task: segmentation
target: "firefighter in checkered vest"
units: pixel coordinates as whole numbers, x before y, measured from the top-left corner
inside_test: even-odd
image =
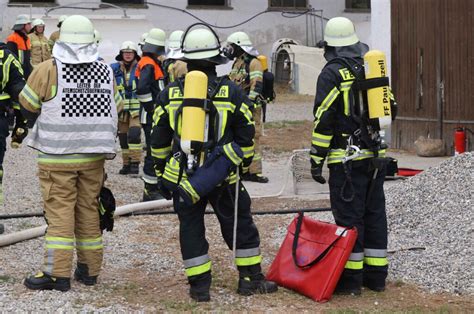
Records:
[[[130,174],[133,175],[138,175],[142,151],[141,138],[140,109],[140,103],[137,97],[136,92],[137,87],[135,73],[137,67],[137,63],[140,59],[137,46],[133,41],[126,41],[122,43],[119,54],[115,58],[118,62],[111,64],[119,91],[123,99],[123,110],[119,116],[118,133],[123,160],[123,167],[118,173],[124,175]]]
[[[36,275],[26,278],[24,283],[30,290],[53,290],[69,291],[74,249],[77,255],[77,266],[74,273],[74,279],[86,285],[95,285],[101,268],[103,256],[103,245],[99,219],[98,198],[104,179],[104,165],[105,159],[115,156],[115,151],[118,119],[116,107],[122,100],[115,86],[113,72],[110,66],[97,60],[98,56],[97,44],[94,38],[94,27],[90,20],[83,16],[75,15],[67,18],[62,24],[60,36],[53,49],[53,59],[43,62],[36,67],[27,82],[20,95],[20,102],[25,111],[29,112],[28,120],[36,120],[27,140],[27,144],[38,151],[38,174],[43,200],[45,216],[48,226],[45,239],[44,264]]]
[[[248,35],[243,32],[235,32],[227,38],[226,56],[231,60],[235,59],[229,77],[230,79],[244,90],[252,102],[251,108],[255,124],[255,154],[251,165],[248,171],[241,176],[243,180],[251,181],[261,183],[268,183],[268,178],[262,175],[262,151],[260,143],[260,139],[262,132],[262,108],[261,104],[263,88],[263,69],[261,63],[257,58],[258,52],[253,46]]]

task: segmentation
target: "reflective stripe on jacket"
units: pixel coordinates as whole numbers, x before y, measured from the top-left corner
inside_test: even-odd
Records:
[[[43,153],[60,155],[81,154],[115,153],[115,139],[117,131],[117,110],[114,95],[114,80],[112,69],[108,65],[98,61],[84,64],[64,64],[55,59],[58,76],[57,94],[53,98],[41,103],[41,112],[27,140],[27,144]],[[30,95],[35,92],[26,86],[22,94],[27,99],[37,95]]]
[[[135,73],[136,73],[137,64],[134,60],[134,62],[131,66],[129,71],[127,72],[123,64],[119,62],[111,64],[112,70],[113,70],[118,90],[123,99],[123,110],[131,113],[134,115],[139,113],[140,105],[136,93],[137,86],[136,81]]]
[[[224,146],[229,143],[234,142],[244,151],[243,167],[250,165],[254,152],[253,138],[255,133],[254,123],[251,112],[247,104],[248,100],[240,88],[225,78],[211,101],[215,110],[211,109],[209,125],[215,126],[210,133],[215,139],[215,144]],[[179,176],[179,162],[174,154],[180,151],[179,143],[172,139],[181,135],[181,115],[177,116],[183,101],[183,95],[177,81],[171,84],[159,95],[157,106],[154,113],[151,143],[157,176],[162,176],[169,181],[177,183]],[[231,184],[237,180],[234,173],[227,179]],[[233,153],[224,149],[225,153],[232,159]],[[185,174],[183,170],[183,179]]]

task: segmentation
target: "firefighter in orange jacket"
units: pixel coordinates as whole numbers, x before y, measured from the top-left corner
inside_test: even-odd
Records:
[[[30,49],[31,51],[31,43],[28,34],[31,29],[31,21],[28,15],[22,14],[17,16],[15,23],[11,30],[15,31],[9,35],[6,40],[6,44],[8,49],[15,54],[22,65],[24,76],[27,80],[32,70]]]
[[[159,92],[165,88],[164,73],[162,66],[162,62],[164,58],[166,34],[163,30],[156,28],[150,30],[144,42],[142,49],[143,54],[141,59],[138,64],[135,76],[138,79],[137,90],[136,94],[141,106],[141,122],[145,134],[146,148],[146,155],[144,160],[143,173],[144,186],[143,201],[150,201],[162,198],[157,186],[157,180],[153,164],[153,159],[151,153],[150,135],[152,127],[153,113],[155,106],[155,100]]]

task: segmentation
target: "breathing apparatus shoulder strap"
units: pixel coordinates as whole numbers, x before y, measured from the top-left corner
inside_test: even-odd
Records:
[[[178,185],[182,178],[183,172],[186,166],[186,159],[181,157],[185,154],[181,151],[180,138],[178,131],[178,126],[179,116],[182,114],[183,106],[190,106],[202,108],[202,103],[198,103],[198,101],[188,100],[186,104],[182,103],[177,110],[175,116],[175,127],[174,140],[176,144],[179,149],[178,153],[179,159],[179,165],[180,163],[178,178]],[[215,96],[219,91],[223,83],[226,79],[226,75],[222,77],[219,77],[214,81],[209,82],[209,85],[207,93],[207,100],[204,108],[203,109],[211,114],[216,110],[214,106],[212,101]],[[203,149],[205,150],[209,150],[214,147],[217,142],[216,136],[214,136],[214,139],[209,140],[204,144]],[[182,94],[184,95],[184,78],[177,79],[178,86]],[[209,121],[213,121],[213,117],[209,116]],[[214,115],[217,117],[219,115]]]
[[[346,67],[356,79],[351,86],[354,95],[353,98],[353,102],[350,102],[350,118],[358,125],[358,129],[353,132],[353,136],[360,142],[364,144],[369,149],[374,153],[375,157],[377,157],[379,147],[371,138],[368,132],[368,118],[362,113],[358,114],[356,108],[360,108],[360,101],[359,92],[372,88],[382,86],[387,82],[385,80],[373,79],[367,80],[365,77],[364,67],[356,60],[351,58],[336,57],[328,62],[326,66],[330,64],[338,64]]]

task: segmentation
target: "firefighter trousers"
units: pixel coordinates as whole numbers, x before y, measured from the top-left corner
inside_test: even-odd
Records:
[[[331,206],[335,220],[338,225],[349,227],[356,226],[358,233],[358,237],[340,280],[339,284],[341,288],[354,289],[360,288],[362,284],[372,287],[384,288],[388,270],[387,249],[387,223],[385,207],[385,199],[383,187],[386,169],[385,165],[376,172],[373,168],[373,158],[348,163],[350,176],[352,184],[348,180],[342,164],[338,163],[329,165],[330,172],[329,181]],[[353,199],[348,201],[352,193],[351,185],[353,189]]]
[[[251,164],[249,168],[249,173],[254,174],[262,174],[263,169],[262,166],[262,148],[260,144],[260,139],[261,141],[263,123],[262,122],[262,108],[263,107],[259,106],[252,110],[253,118],[255,122],[254,150],[254,156]]]
[[[45,219],[48,225],[45,237],[45,250],[43,272],[52,276],[69,278],[71,274],[74,248],[76,249],[78,263],[87,264],[89,276],[97,276],[101,268],[103,256],[103,248],[98,209],[98,196],[103,182],[104,172],[103,164],[101,167],[82,171],[56,171],[40,169],[38,174],[44,203]]]
[[[197,282],[202,278],[204,280],[210,280],[211,262],[208,252],[209,246],[205,236],[205,228],[204,219],[205,211],[208,201],[212,206],[220,224],[222,235],[229,249],[232,249],[233,243],[234,207],[235,184],[226,185],[218,187],[214,190],[206,197],[202,198],[199,202],[192,206],[188,206],[182,201],[180,201],[178,193],[174,193],[173,199],[175,211],[178,215],[180,223],[180,246],[186,274],[190,283]],[[256,271],[260,271],[261,258],[259,245],[260,241],[258,230],[253,221],[251,213],[251,199],[245,188],[240,182],[238,206],[236,250],[237,248],[235,263],[238,268],[251,268],[255,266]]]
[[[146,124],[141,124],[144,131],[146,144],[146,154],[144,159],[143,174],[143,179],[145,183],[152,184],[157,184],[157,180],[155,171],[154,166],[153,158],[151,154],[151,140],[152,122],[153,124],[152,117],[153,113],[146,113]]]
[[[133,116],[128,112],[124,112],[119,116],[118,127],[118,134],[120,145],[122,152],[123,164],[127,166],[130,162],[135,163],[139,163],[141,160],[142,151],[141,140],[141,129],[140,118],[137,111],[137,114]]]

